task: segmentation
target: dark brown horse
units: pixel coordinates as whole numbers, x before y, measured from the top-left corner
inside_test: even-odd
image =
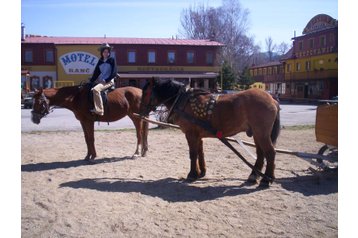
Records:
[[[231,136],[244,131],[250,136],[253,136],[256,145],[257,159],[248,181],[257,183],[258,174],[255,170],[261,171],[264,165],[264,158],[266,158],[267,164],[265,174],[270,178],[274,179],[275,157],[275,152],[274,145],[279,134],[280,128],[279,105],[268,93],[258,89],[251,89],[235,94],[213,95],[208,92],[198,89],[186,89],[184,85],[174,80],[166,80],[152,79],[143,87],[143,94],[140,111],[142,116],[146,116],[160,104],[164,104],[170,111],[170,119],[177,124],[185,135],[189,146],[189,151],[191,163],[190,171],[187,177],[188,180],[195,180],[206,175],[206,167],[204,157],[202,138],[209,137],[216,137],[221,138]],[[261,185],[268,185],[271,181],[264,177],[261,181]],[[213,133],[213,128],[218,133]]]
[[[94,125],[95,121],[108,122],[116,121],[128,115],[135,125],[137,138],[137,147],[134,155],[139,155],[139,146],[142,145],[141,154],[144,157],[148,149],[147,139],[148,131],[148,123],[140,120],[139,118],[133,116],[133,113],[138,113],[139,111],[142,94],[142,90],[134,87],[128,87],[118,88],[113,91],[108,93],[108,98],[107,105],[104,106],[105,110],[103,117],[91,114],[90,109],[93,107],[89,100],[90,86],[91,85],[87,84],[82,86],[74,86],[58,88],[42,89],[38,90],[34,95],[34,103],[32,113],[32,121],[39,125],[41,118],[50,113],[50,107],[57,106],[71,110],[80,122],[83,130],[87,147],[87,154],[84,160],[92,160],[97,156],[95,148],[94,129]]]

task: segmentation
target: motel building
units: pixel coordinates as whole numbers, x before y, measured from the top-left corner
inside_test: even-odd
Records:
[[[256,82],[265,83],[265,88],[272,93],[279,94],[281,99],[301,99],[305,100],[330,99],[335,96],[338,96],[338,21],[325,14],[320,14],[315,16],[308,22],[301,35],[293,38],[293,47],[278,61],[260,65],[253,65],[250,69],[250,74]]]
[[[116,83],[116,87],[133,86],[142,88],[147,79],[154,77],[176,79],[192,86],[216,91],[216,79],[219,74],[220,67],[217,63],[217,54],[223,45],[218,42],[206,40],[171,39],[153,38],[86,37],[60,37],[25,35],[23,27],[21,46],[21,84],[23,90],[30,91],[41,87],[45,88],[77,85],[88,80],[92,74],[100,56],[98,48],[102,43],[108,43],[113,47],[112,54],[115,58],[120,79]]]

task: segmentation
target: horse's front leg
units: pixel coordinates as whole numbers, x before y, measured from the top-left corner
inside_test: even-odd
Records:
[[[199,178],[200,176],[200,178],[205,176],[206,174],[206,165],[204,157],[203,144],[203,140],[201,139],[199,140],[198,151],[198,158],[200,170]]]
[[[85,158],[85,160],[93,160],[97,156],[94,143],[95,142],[94,135],[94,122],[92,121],[80,121],[84,134],[87,147],[87,154]]]
[[[133,123],[134,124],[136,129],[137,143],[135,152],[133,156],[140,156],[139,150],[140,146],[142,143],[142,123],[140,119],[134,117],[130,115],[128,116],[132,119]]]
[[[189,150],[190,160],[191,161],[190,166],[190,171],[188,175],[187,176],[187,180],[190,181],[194,181],[198,179],[200,174],[200,170],[198,164],[198,151],[200,138],[197,137],[197,136],[187,132],[186,137],[189,146]]]

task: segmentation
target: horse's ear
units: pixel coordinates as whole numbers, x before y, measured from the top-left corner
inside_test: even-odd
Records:
[[[39,89],[35,88],[34,90],[35,94],[42,94],[43,93],[43,89],[41,86]]]
[[[149,81],[149,85],[152,86],[154,85],[155,81],[155,77],[152,77]]]

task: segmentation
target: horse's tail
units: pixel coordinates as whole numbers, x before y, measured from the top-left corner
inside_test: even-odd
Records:
[[[280,107],[278,102],[276,102],[277,110],[277,112],[273,127],[271,134],[271,140],[273,144],[275,144],[280,133]]]

